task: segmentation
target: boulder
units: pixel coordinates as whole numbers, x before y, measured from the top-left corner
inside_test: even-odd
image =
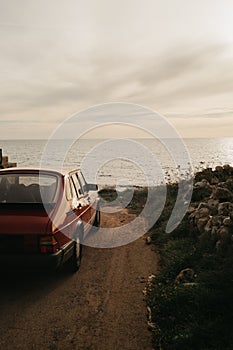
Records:
[[[223,167],[223,169],[229,172],[233,169],[232,168],[229,164],[225,164]]]
[[[207,217],[202,217],[198,219],[197,220],[196,224],[199,231],[199,232],[203,233],[201,232],[204,232],[204,229],[209,220],[209,218]]]
[[[218,226],[212,226],[211,233],[211,235],[215,236],[218,232],[219,228]]]
[[[194,278],[194,270],[190,268],[186,268],[182,270],[181,270],[177,276],[176,277],[175,282],[178,283],[192,282]]]
[[[209,219],[210,211],[208,207],[200,207],[202,208],[198,209],[196,217],[201,218],[208,217]]]
[[[225,226],[221,226],[218,231],[218,233],[221,237],[222,238],[227,238],[229,235],[229,228]]]
[[[204,202],[200,202],[197,208],[199,210],[203,208],[208,208],[209,209],[208,203]]]
[[[217,186],[217,187],[226,188],[227,188],[227,186],[226,182],[219,182]]]
[[[223,171],[223,167],[221,166],[216,166],[215,171],[219,173],[221,173]]]
[[[233,223],[230,217],[225,217],[223,220],[223,225],[227,227],[232,227]]]
[[[219,202],[218,200],[215,200],[212,198],[208,200],[207,203],[210,210],[210,214],[213,215],[217,215],[218,212],[218,208]]]
[[[230,212],[233,211],[233,204],[230,202],[229,201],[225,202],[219,203],[218,208],[218,215],[225,216],[229,216]]]
[[[209,198],[212,193],[212,188],[208,186],[204,186],[206,187],[194,187],[193,190],[192,197],[192,201],[196,202],[201,201],[204,199]]]
[[[190,206],[187,211],[188,214],[191,214],[195,212],[196,210],[196,208],[195,208],[191,206]]]
[[[212,222],[211,218],[210,218],[204,228],[204,231],[207,233],[211,233],[212,231]]]
[[[229,189],[222,187],[218,187],[214,189],[213,190],[213,194],[212,198],[221,201],[219,202],[233,201],[233,194]]]
[[[208,222],[210,218],[210,211],[208,207],[205,203],[200,203],[199,207],[197,209],[193,210],[189,217],[190,224],[193,226],[197,226],[199,232],[204,232],[204,228]],[[201,209],[198,209],[199,208]]]
[[[227,188],[231,191],[233,191],[233,179],[231,178],[230,178],[226,180],[226,184]]]
[[[220,227],[222,223],[222,217],[220,216],[213,216],[211,219],[212,225],[218,227]]]
[[[215,185],[219,183],[219,179],[215,176],[213,176],[210,182],[212,185]]]
[[[209,183],[206,179],[202,179],[201,181],[195,183],[194,186],[196,188],[202,188],[209,187]]]

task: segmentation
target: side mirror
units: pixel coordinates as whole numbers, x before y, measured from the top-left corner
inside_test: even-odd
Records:
[[[98,185],[94,184],[87,184],[87,187],[89,191],[98,191]]]

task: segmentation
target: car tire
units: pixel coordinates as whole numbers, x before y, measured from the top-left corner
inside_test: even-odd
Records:
[[[96,213],[95,221],[94,222],[94,226],[98,228],[99,226],[100,228],[100,212],[99,208],[97,208]]]

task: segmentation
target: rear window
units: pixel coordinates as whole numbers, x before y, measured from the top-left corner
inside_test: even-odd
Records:
[[[32,203],[36,202],[41,203],[52,203],[54,200],[57,188],[57,176],[48,174],[14,174],[0,174],[0,203]]]

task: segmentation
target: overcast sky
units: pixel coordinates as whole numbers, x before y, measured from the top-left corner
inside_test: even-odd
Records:
[[[233,137],[233,0],[227,0],[93,0],[39,0],[0,0],[0,139],[31,138],[44,138],[49,136],[56,126],[72,114],[96,104],[112,102],[128,102],[142,105],[157,111],[167,117],[183,137]]]

